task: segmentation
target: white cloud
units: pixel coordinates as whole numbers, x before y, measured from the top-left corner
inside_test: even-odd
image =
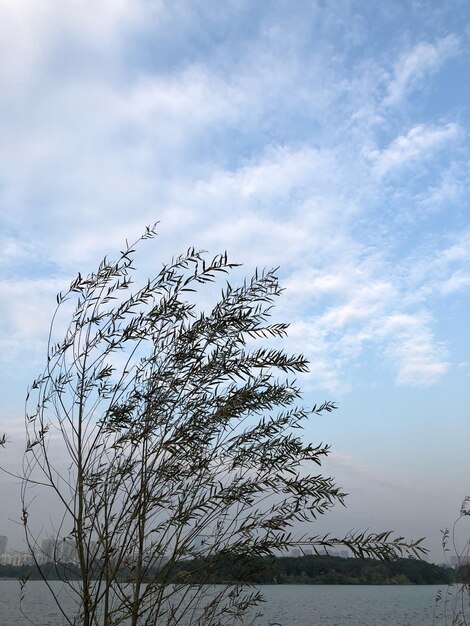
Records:
[[[461,137],[461,128],[453,122],[439,127],[432,127],[421,124],[412,127],[406,135],[401,135],[392,141],[389,146],[381,150],[371,150],[365,155],[370,159],[376,173],[380,176],[386,175],[409,164],[423,160],[447,144]]]
[[[173,151],[178,147],[190,144],[196,137],[200,137],[211,125],[236,123],[252,96],[237,85],[231,84],[230,80],[224,80],[205,68],[193,64],[179,72],[166,77],[149,75],[139,78],[136,83],[114,95],[115,101],[114,110],[118,111],[121,118],[117,121],[123,126],[128,125],[146,144],[153,143],[154,150],[166,144]]]
[[[2,324],[9,328],[11,332],[29,338],[34,335],[39,327],[44,331],[44,323],[49,317],[49,311],[44,312],[44,308],[51,309],[43,306],[53,297],[52,306],[55,301],[55,295],[61,285],[61,281],[54,279],[16,279],[8,282],[0,281],[0,307],[2,311]]]
[[[84,63],[86,56],[92,54],[109,57],[117,53],[124,33],[128,33],[137,27],[144,28],[146,15],[145,4],[140,0],[103,0],[98,3],[87,0],[72,0],[68,2],[57,0],[5,0],[0,7],[0,68],[4,84],[12,88],[26,88],[37,86],[41,78],[48,73],[48,65],[53,57],[57,64],[70,48],[78,47],[82,54]],[[157,0],[151,4],[154,16],[159,15],[161,2]]]
[[[289,339],[288,344],[295,352],[302,353],[306,356],[309,362],[309,374],[302,376],[303,381],[307,390],[316,389],[323,389],[329,392],[345,391],[345,384],[340,375],[340,367],[336,356],[332,352],[329,339],[322,331],[321,327],[314,321],[307,318],[292,322],[289,327]]]
[[[401,268],[398,274],[390,273],[383,260],[375,256],[360,262],[349,250],[341,260],[337,258],[337,273],[331,274],[331,266],[325,268],[330,271],[323,276],[321,270],[310,270],[295,273],[287,282],[287,294],[292,292],[297,308],[302,302],[302,310],[321,310],[317,315],[306,316],[294,324],[294,348],[313,356],[312,383],[337,393],[344,391],[344,385],[348,383],[348,370],[363,357],[366,348],[373,346],[374,352],[384,355],[384,359],[396,374],[395,380],[398,385],[411,386],[429,386],[439,381],[449,368],[448,355],[445,346],[436,339],[432,331],[432,320],[430,314],[424,310],[415,311],[415,301],[408,299],[409,285],[402,275],[407,276],[407,269]]]
[[[458,270],[451,275],[448,279],[443,282],[441,286],[441,290],[443,294],[448,295],[466,290],[470,288],[470,270]]]
[[[393,76],[388,86],[388,94],[385,100],[385,104],[391,105],[395,105],[410,91],[420,85],[425,77],[439,70],[448,59],[454,56],[459,52],[460,44],[458,37],[452,34],[438,40],[434,43],[421,42],[405,53],[398,59],[394,67]]]
[[[31,248],[24,242],[10,235],[0,234],[0,266],[6,266],[13,262],[20,262],[28,258],[31,252]]]
[[[317,298],[327,295],[333,296],[342,294],[350,288],[351,284],[344,273],[333,273],[313,268],[307,268],[302,271],[297,271],[289,276],[285,284],[287,291],[290,296],[299,297],[311,296]]]
[[[406,288],[409,294],[409,300],[423,301],[437,295],[447,297],[458,293],[462,295],[466,293],[470,284],[470,229],[466,228],[459,233],[453,233],[451,237],[447,236],[445,241],[440,241],[429,249],[419,251],[415,257],[410,259],[410,269]]]
[[[411,386],[428,386],[436,383],[448,369],[447,352],[445,346],[436,342],[430,328],[430,320],[426,314],[412,314],[398,313],[384,319],[379,332],[388,340],[385,352],[395,363],[398,371],[396,379],[397,384]]]
[[[302,189],[313,190],[328,189],[340,178],[334,152],[330,150],[320,150],[309,147],[294,149],[282,146],[268,149],[261,159],[242,167],[234,172],[218,172],[207,181],[200,183],[197,190],[200,195],[227,195],[236,194],[240,199],[258,197],[268,201],[272,198],[280,199],[293,191],[297,192]]]
[[[468,164],[464,161],[462,162],[454,161],[440,173],[438,180],[419,194],[416,199],[418,204],[417,211],[421,210],[424,215],[435,212],[444,211],[448,211],[450,207],[456,206],[465,201],[465,193],[469,187]]]
[[[349,284],[349,297],[346,303],[333,307],[322,316],[322,324],[325,328],[338,329],[343,328],[352,323],[373,319],[388,304],[395,293],[395,290],[391,284],[369,276],[365,281],[362,275],[360,280]]]

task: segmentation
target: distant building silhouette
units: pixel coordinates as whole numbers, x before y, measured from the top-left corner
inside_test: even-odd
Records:
[[[0,535],[0,555],[5,554],[6,552],[7,544],[8,540],[7,536]]]
[[[66,539],[58,539],[60,538],[52,539],[48,538],[43,540],[41,544],[41,560],[44,562],[60,562],[64,563],[73,562],[77,562],[77,554],[76,547],[74,542]]]
[[[49,538],[43,540],[41,544],[41,551],[45,562],[50,562],[54,561],[55,556],[55,552],[56,540],[50,539]]]

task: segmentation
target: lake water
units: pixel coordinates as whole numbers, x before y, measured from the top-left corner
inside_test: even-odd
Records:
[[[446,622],[443,615],[447,588],[436,586],[364,586],[308,585],[265,585],[262,589],[266,601],[263,605],[265,617],[256,621],[256,626],[267,626],[271,624],[279,624],[283,626],[433,626],[443,626]],[[43,583],[39,582],[29,582],[24,601],[24,611],[36,626],[62,626],[67,623],[60,615]],[[0,580],[0,625],[5,626],[28,626],[32,624],[18,611],[20,591],[18,582],[9,580]],[[443,598],[438,604],[438,617],[434,617],[436,596],[439,590],[443,593]],[[60,583],[53,583],[56,592],[60,589]],[[451,599],[448,599],[447,608],[449,612]],[[448,618],[447,624],[452,624],[452,619]]]

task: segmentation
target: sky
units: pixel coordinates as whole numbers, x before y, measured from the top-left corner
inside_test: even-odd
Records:
[[[332,453],[323,467],[349,494],[346,508],[336,508],[307,531],[342,533],[352,529],[392,530],[411,538],[427,536],[432,561],[443,561],[439,531],[453,523],[470,488],[470,324],[469,94],[470,8],[466,0],[398,0],[394,2],[355,0],[224,0],[69,0],[4,0],[0,1],[0,427],[10,440],[0,459],[8,469],[16,469],[24,442],[23,413],[26,387],[44,367],[47,333],[57,294],[79,272],[90,273],[105,254],[111,257],[157,220],[159,237],[141,249],[136,264],[149,277],[174,255],[194,246],[214,254],[226,250],[248,276],[257,268],[277,266],[285,290],[275,315],[291,324],[285,349],[303,352],[310,361],[310,373],[300,379],[305,404],[334,400],[339,410],[305,424],[305,440],[331,443]],[[16,482],[4,475],[0,479],[0,533],[9,536],[11,548],[21,549],[20,507]]]

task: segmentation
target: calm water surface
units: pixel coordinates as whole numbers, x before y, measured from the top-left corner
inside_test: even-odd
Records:
[[[436,595],[439,590],[446,594],[446,587],[432,586],[382,586],[288,585],[270,586],[261,587],[267,602],[262,606],[266,617],[257,621],[255,626],[267,626],[273,623],[277,623],[283,626],[432,626]],[[36,626],[62,626],[66,623],[51,599],[49,593],[42,582],[29,582],[24,601],[24,611]],[[29,626],[30,622],[18,611],[20,591],[18,581],[0,580],[0,625],[5,626]],[[442,614],[445,606],[444,600],[440,602],[439,616],[434,622],[434,626],[442,626],[446,623]],[[53,583],[56,592],[60,589],[61,583]]]

